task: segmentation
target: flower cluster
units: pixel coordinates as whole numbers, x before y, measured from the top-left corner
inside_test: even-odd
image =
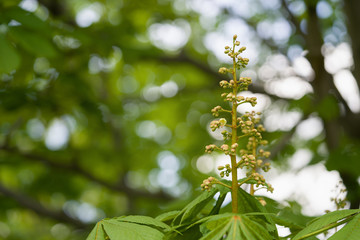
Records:
[[[235,51],[235,47],[236,47],[240,46],[240,42],[235,39],[237,39],[237,35],[234,35],[233,38],[233,48],[229,46],[225,46],[225,50],[224,53],[228,55],[231,58],[235,60],[236,58],[236,68],[239,69],[242,67],[243,68],[245,68],[249,61],[249,60],[250,59],[241,57],[240,54],[246,50],[246,47],[242,47]],[[221,73],[225,74],[226,73],[230,71],[218,71]],[[219,69],[224,69],[222,68],[221,68]]]
[[[208,153],[212,153],[216,148],[217,150],[217,146],[213,144],[209,144],[211,145],[207,145],[205,148],[205,152]]]
[[[226,176],[228,177],[231,172],[231,169],[230,164],[226,164],[225,166],[218,166],[218,168],[217,168],[220,172],[220,176],[222,177]]]
[[[231,139],[232,135],[231,133],[226,130],[225,130],[220,133],[223,135],[223,139],[226,140],[227,140]]]
[[[223,97],[225,101],[234,102],[235,100],[238,104],[249,103],[254,107],[257,103],[257,98],[255,97],[246,97],[239,95],[240,96],[236,96],[231,92],[229,93],[223,93],[222,92],[221,97]]]
[[[223,80],[221,81],[220,81],[219,85],[223,88],[232,88],[234,84],[234,81],[232,80],[229,81]]]
[[[213,177],[208,177],[210,178],[205,179],[201,185],[202,190],[205,190],[210,191],[212,186],[214,183],[215,178]]]
[[[254,173],[249,174],[249,176],[247,176],[256,181],[256,187],[263,186],[266,188],[267,188],[268,191],[273,192],[274,189],[273,188],[271,185],[272,184],[267,183],[264,177],[264,176],[257,172],[252,172]]]
[[[232,155],[236,154],[236,150],[238,146],[238,143],[235,143],[230,146],[226,144],[224,144],[220,147],[220,151],[221,150],[227,155]]]
[[[222,67],[219,69],[219,73],[224,74],[225,74],[229,72],[230,72],[230,70],[224,67]]]
[[[214,117],[219,117],[222,112],[231,113],[231,123],[227,124],[227,120],[224,118],[214,120],[209,124],[212,131],[226,126],[229,127],[221,132],[223,136],[225,143],[220,146],[212,144],[205,147],[205,153],[211,153],[215,150],[221,151],[226,155],[230,156],[230,160],[231,164],[227,164],[218,167],[220,177],[228,177],[232,175],[232,182],[240,185],[244,183],[251,184],[250,194],[254,194],[255,190],[254,187],[262,186],[269,191],[273,191],[271,185],[267,183],[265,179],[258,171],[261,169],[266,173],[270,168],[270,164],[267,160],[270,156],[270,152],[263,150],[264,146],[267,145],[267,141],[263,139],[262,134],[265,130],[264,126],[260,124],[260,113],[255,111],[247,112],[241,116],[237,117],[237,107],[241,104],[249,103],[253,108],[257,103],[257,97],[245,97],[238,93],[247,90],[252,78],[244,77],[236,77],[236,70],[240,68],[244,68],[250,60],[239,55],[247,49],[244,47],[240,47],[240,42],[236,40],[238,36],[234,35],[233,40],[233,47],[225,46],[225,54],[232,58],[234,67],[231,69],[224,67],[219,68],[219,73],[225,74],[229,73],[233,75],[231,80],[221,80],[219,84],[224,89],[230,89],[230,91],[222,93],[221,96],[225,101],[230,102],[231,110],[218,106],[214,107],[211,111]],[[213,184],[224,184],[213,177],[206,178],[200,187],[205,190],[209,190]],[[238,183],[236,173],[238,168],[246,169],[246,180]],[[246,138],[245,144],[243,140],[240,142],[244,143],[243,147],[239,147],[239,140]],[[231,185],[234,187],[229,186],[233,191],[236,185]]]
[[[244,91],[248,89],[248,87],[252,82],[251,78],[247,77],[240,77],[239,80],[229,80],[231,81],[224,80],[220,81],[219,85],[221,85],[219,86],[225,89],[228,88],[233,88],[236,86],[237,89],[241,91]],[[223,71],[225,70],[220,70]]]
[[[218,117],[220,112],[225,110],[220,106],[215,106],[217,107],[214,107],[211,111],[214,117]]]
[[[241,129],[242,133],[246,135],[256,136],[256,137],[261,139],[261,132],[265,131],[265,127],[264,129],[263,125],[259,124],[260,120],[261,119],[255,115],[259,115],[262,113],[255,113],[255,111],[251,111],[253,112],[247,112],[242,116],[237,118],[237,120],[238,124]]]
[[[260,168],[265,172],[267,172],[269,169],[270,171],[270,163],[268,162],[264,162],[260,157],[259,159],[259,155],[257,156],[250,154],[243,154],[241,160],[237,163],[237,167],[239,168],[243,168],[245,167],[248,169],[255,169]]]
[[[218,120],[214,120],[210,123],[210,127],[212,131],[214,131],[219,128],[222,127],[224,127],[225,126],[227,122],[225,118],[221,118]]]

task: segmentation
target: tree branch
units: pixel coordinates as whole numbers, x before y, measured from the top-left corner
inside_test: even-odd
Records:
[[[9,189],[2,184],[0,182],[0,193],[7,197],[8,197],[14,200],[19,204],[24,207],[30,209],[36,213],[43,216],[62,222],[71,224],[79,228],[87,228],[91,226],[89,225],[84,223],[65,214],[65,212],[61,211],[52,210],[45,207],[41,204],[32,198],[28,196],[18,192],[13,191]]]
[[[76,162],[78,161],[73,161],[73,164],[64,164],[63,161],[54,161],[47,158],[43,156],[32,153],[23,153],[18,149],[5,146],[0,146],[0,149],[9,153],[15,154],[22,157],[25,159],[30,161],[42,163],[52,168],[59,169],[73,173],[81,176],[91,181],[99,184],[107,188],[117,192],[122,192],[126,194],[131,197],[140,198],[146,198],[153,199],[169,201],[167,200],[173,200],[173,198],[167,194],[161,191],[156,193],[150,193],[150,192],[133,189],[129,187],[123,182],[118,183],[116,184],[108,182],[94,175],[80,167]]]
[[[301,29],[300,24],[297,19],[293,14],[289,8],[287,2],[286,4],[286,0],[281,0],[282,6],[286,13],[288,14],[290,22],[295,26],[296,33],[303,37],[305,40],[307,36],[306,35]]]
[[[225,79],[229,79],[229,77],[223,75],[218,73],[218,72],[213,70],[210,66],[194,59],[194,58],[189,57],[187,53],[183,51],[178,55],[174,56],[162,56],[158,58],[160,61],[168,63],[176,63],[180,62],[187,63],[191,65],[192,65],[211,77],[217,81],[212,82],[214,87],[218,87],[218,81]],[[249,91],[256,93],[260,93],[265,94],[274,99],[278,99],[281,97],[266,92],[263,86],[262,86],[258,84],[253,84],[249,86]]]

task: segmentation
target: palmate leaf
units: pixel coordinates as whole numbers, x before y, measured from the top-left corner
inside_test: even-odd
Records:
[[[292,240],[296,240],[305,239],[308,237],[319,234],[337,226],[343,223],[350,221],[354,216],[354,214],[359,215],[360,211],[359,209],[355,209],[351,210],[342,210],[331,212],[315,219],[309,223],[307,227],[300,231]],[[357,219],[359,218],[355,218],[353,219]]]
[[[193,221],[198,219],[196,217],[201,211],[203,215],[214,215],[219,213],[219,211],[228,191],[224,191],[220,190],[220,194],[214,205],[209,213],[204,210],[206,206],[213,198],[217,191],[216,189],[211,192],[206,192],[201,195],[191,203],[186,206],[184,210],[180,211],[175,211],[163,214],[157,217],[156,219],[166,222],[172,219],[177,219],[172,223],[177,223],[180,225],[174,224],[172,225],[177,228],[173,232],[169,232],[166,234],[164,239],[175,240],[198,240],[202,235],[199,229],[200,222],[193,223],[195,222]],[[184,218],[183,222],[180,218]]]
[[[217,215],[206,218],[200,227],[201,231],[204,235],[200,240],[218,240],[222,239],[231,240],[270,240],[275,239],[269,234],[268,230],[261,225],[257,222],[253,220],[245,214],[240,214],[224,213],[226,214]]]
[[[205,191],[195,199],[191,202],[182,210],[179,213],[174,219],[172,224],[174,225],[178,225],[188,223],[195,218],[202,209],[212,200],[214,196],[218,191],[218,189],[214,188],[209,191]]]
[[[153,218],[145,216],[125,216],[127,217],[122,217],[110,219],[105,219],[97,223],[97,224],[89,235],[87,240],[126,240],[130,239],[135,240],[161,240],[164,236],[164,232],[172,230],[169,226],[162,222]]]

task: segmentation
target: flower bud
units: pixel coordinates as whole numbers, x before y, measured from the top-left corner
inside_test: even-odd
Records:
[[[220,118],[219,120],[220,126],[225,126],[227,122],[225,118]]]
[[[229,146],[227,144],[223,144],[221,147],[222,150],[227,151],[229,150]]]
[[[224,67],[222,67],[219,69],[219,73],[224,74],[226,74],[228,71],[228,69]]]
[[[240,53],[246,50],[246,47],[241,47],[239,50]]]

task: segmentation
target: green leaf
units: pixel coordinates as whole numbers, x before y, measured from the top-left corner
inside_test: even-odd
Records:
[[[158,230],[145,225],[136,224],[132,223],[117,221],[119,220],[109,219],[111,220],[106,220],[103,224],[103,226],[104,230],[111,240],[130,240],[128,239],[137,240],[160,240],[163,238],[164,234]]]
[[[291,232],[294,233],[298,232],[303,229],[306,225],[308,223],[312,220],[316,218],[315,217],[311,217],[305,216],[301,213],[301,206],[296,202],[292,201],[288,201],[289,206],[282,209],[273,218],[276,223],[276,224],[284,226],[290,228]]]
[[[268,230],[257,222],[255,221],[250,221],[250,217],[247,221],[240,222],[241,230],[244,234],[244,239],[252,239],[265,240],[270,239],[272,240],[273,238],[270,234]]]
[[[96,225],[90,233],[86,239],[87,240],[105,240],[106,235],[104,230],[102,226],[102,221],[101,221],[96,224]]]
[[[256,198],[245,191],[241,188],[239,188],[238,193],[238,209],[239,213],[251,213],[255,212],[268,213],[266,209]],[[267,226],[268,230],[276,235],[277,235],[277,230],[275,224],[275,223],[272,218],[265,214],[259,218],[268,223]]]
[[[209,214],[209,215],[213,215],[218,214],[223,203],[226,197],[227,193],[220,193],[220,195],[217,200],[215,205]]]
[[[153,217],[143,216],[134,215],[132,216],[127,216],[119,218],[120,221],[124,222],[128,222],[146,225],[148,226],[160,228],[161,229],[170,231],[171,229],[168,225],[157,219],[151,218]]]
[[[243,213],[260,212],[266,212],[265,208],[261,205],[257,199],[245,191],[241,188],[239,188],[238,193],[238,209],[239,213]]]
[[[232,225],[229,232],[227,238],[225,238],[229,240],[234,239],[240,239],[241,237],[241,229],[236,223],[232,223]]]
[[[249,217],[243,214],[238,214],[227,213],[208,217],[204,223],[202,223],[200,227],[201,231],[204,235],[200,240],[217,240],[221,239],[225,236],[227,240],[272,240],[273,238],[269,233],[267,229],[263,226]]]
[[[6,17],[8,21],[12,20],[16,20],[17,22],[21,23],[21,25],[29,29],[30,30],[34,30],[46,34],[51,32],[51,29],[48,24],[44,21],[43,21],[35,15],[32,13],[27,11],[17,6],[15,7],[7,8],[3,13],[5,17]]]
[[[103,220],[96,224],[96,225],[86,240],[101,240],[105,239],[112,240],[126,240],[130,239],[135,240],[158,240],[163,239],[164,235],[163,231],[168,231],[172,229],[169,226],[158,220],[145,216],[128,216],[116,218]]]
[[[20,58],[18,54],[8,41],[6,41],[4,34],[0,34],[0,73],[8,73],[18,68],[20,63]]]
[[[202,194],[195,199],[186,206],[185,207],[176,217],[173,222],[173,225],[175,225],[187,223],[194,219],[199,212],[212,200],[214,196],[218,191],[215,187],[210,191],[203,191]]]
[[[25,29],[20,26],[15,26],[17,27],[13,27],[9,28],[9,34],[15,39],[18,44],[22,46],[25,50],[39,57],[55,57],[57,53],[50,39],[46,38],[46,37],[34,32],[31,32]]]
[[[257,181],[253,179],[248,180],[247,181],[248,177],[245,177],[238,180],[239,184],[240,183],[246,180],[247,180],[246,183],[247,184],[257,184]]]
[[[227,222],[226,221],[222,222],[217,222],[216,226],[217,227],[211,230],[213,231],[211,231],[207,234],[201,238],[199,239],[202,240],[216,240],[221,239],[221,237],[225,235],[225,234],[228,230],[231,225],[231,222]]]
[[[329,240],[345,240],[343,239],[350,240],[356,240],[360,239],[360,214],[358,214],[349,222],[338,232],[329,238]]]
[[[201,238],[202,234],[200,233],[198,224],[197,224],[187,228],[187,227],[179,229],[176,231],[166,233],[164,237],[164,240],[199,240],[197,239]]]
[[[176,210],[177,211],[172,211],[161,214],[154,219],[156,219],[160,221],[164,222],[172,220],[178,215],[180,211]]]
[[[293,239],[294,240],[304,239],[308,236],[316,235],[321,233],[327,230],[335,227],[340,224],[337,222],[346,218],[352,217],[353,214],[357,214],[360,213],[360,209],[355,209],[351,210],[341,210],[328,213],[322,216],[315,219],[308,224],[308,226],[298,233]]]

